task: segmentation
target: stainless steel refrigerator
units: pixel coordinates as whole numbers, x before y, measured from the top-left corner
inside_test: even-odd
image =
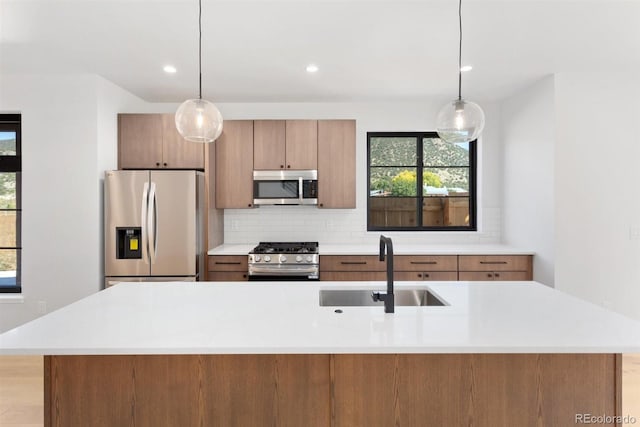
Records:
[[[105,287],[124,281],[199,281],[204,273],[205,253],[203,240],[205,213],[204,173],[195,171],[161,170],[121,170],[105,172],[104,192]]]

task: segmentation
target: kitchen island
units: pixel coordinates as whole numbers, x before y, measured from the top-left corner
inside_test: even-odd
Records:
[[[533,282],[401,282],[395,289],[429,288],[446,306],[396,307],[395,314],[385,314],[382,307],[320,307],[319,289],[385,289],[383,282],[196,283],[122,283],[0,335],[0,354],[45,354],[45,425],[293,425],[345,426],[432,425],[519,425],[573,425],[578,414],[599,414],[622,417],[620,395],[621,353],[640,352],[640,323]]]

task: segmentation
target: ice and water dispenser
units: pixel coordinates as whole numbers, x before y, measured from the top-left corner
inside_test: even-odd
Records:
[[[116,246],[117,250],[116,259],[142,259],[141,246],[142,245],[141,238],[141,227],[116,227]]]

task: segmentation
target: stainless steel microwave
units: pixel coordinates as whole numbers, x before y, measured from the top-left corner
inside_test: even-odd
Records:
[[[317,170],[287,170],[279,171],[255,170],[253,173],[253,189],[254,205],[258,206],[263,205],[317,205],[318,201],[317,197],[318,191]]]

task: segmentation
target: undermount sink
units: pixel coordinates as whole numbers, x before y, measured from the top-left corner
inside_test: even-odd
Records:
[[[319,290],[319,297],[320,306],[337,306],[341,307],[350,306],[380,306],[384,305],[384,301],[373,301],[372,292],[381,292],[372,290],[342,290]],[[402,289],[394,291],[395,306],[444,306],[448,304],[428,290],[424,289]]]

